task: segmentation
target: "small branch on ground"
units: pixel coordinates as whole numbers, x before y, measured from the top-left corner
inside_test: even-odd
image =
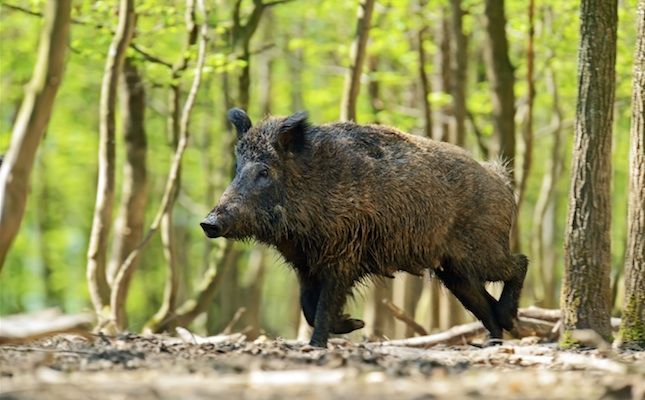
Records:
[[[485,329],[479,321],[453,327],[446,331],[425,336],[380,342],[374,344],[379,345],[417,347],[427,348],[441,344],[449,346],[449,345],[464,344],[485,333]]]
[[[394,304],[390,299],[384,298],[382,302],[394,317],[399,320],[403,322],[413,330],[413,331],[421,336],[425,336],[429,333],[410,316],[403,310]]]

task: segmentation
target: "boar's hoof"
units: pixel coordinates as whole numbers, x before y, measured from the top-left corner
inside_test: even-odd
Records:
[[[490,338],[485,342],[484,347],[499,346],[503,344],[503,340],[498,338]]]
[[[331,328],[331,332],[335,334],[344,334],[349,333],[355,330],[363,328],[365,325],[364,321],[358,319],[350,318],[350,315],[345,314],[335,321]]]

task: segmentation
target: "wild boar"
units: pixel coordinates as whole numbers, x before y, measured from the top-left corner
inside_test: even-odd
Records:
[[[325,347],[330,333],[347,333],[364,326],[364,322],[342,313],[346,299],[356,283],[377,276],[392,277],[397,270],[419,275],[429,268],[469,311],[481,320],[493,339],[502,338],[502,329],[511,330],[529,260],[523,255],[510,253],[509,236],[516,212],[514,194],[504,167],[499,163],[479,163],[460,147],[404,133],[391,127],[341,122],[317,126],[309,124],[305,111],[281,118],[268,117],[254,127],[244,110],[233,109],[227,114],[237,133],[235,177],[201,225],[208,237],[251,238],[275,247],[295,270],[299,279],[301,306],[307,322],[314,328],[310,344]],[[491,281],[505,282],[498,301],[486,291],[484,284]]]

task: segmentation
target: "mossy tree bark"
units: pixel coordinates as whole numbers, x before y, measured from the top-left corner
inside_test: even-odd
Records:
[[[0,241],[0,272],[9,249],[19,229],[26,206],[30,177],[36,153],[49,120],[59,86],[63,77],[69,35],[71,0],[49,0],[46,5],[44,24],[40,39],[37,59],[32,78],[26,89],[26,93],[12,131],[11,143],[0,168]]]
[[[634,62],[632,96],[632,115],[630,161],[630,176],[628,210],[628,229],[625,265],[625,294],[623,304],[622,323],[620,333],[620,341],[622,346],[638,345],[645,348],[645,0],[639,0],[638,5],[637,19],[638,23],[636,48]]]
[[[581,5],[581,23],[578,56],[578,90],[571,184],[569,196],[569,208],[565,239],[565,265],[561,301],[565,332],[577,329],[593,329],[608,340],[611,336],[610,319],[610,292],[609,277],[611,264],[610,241],[611,206],[610,201],[612,128],[615,87],[616,35],[617,23],[617,0],[582,0]],[[571,336],[564,333],[564,342]]]

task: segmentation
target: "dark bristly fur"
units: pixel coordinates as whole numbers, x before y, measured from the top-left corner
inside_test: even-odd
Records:
[[[345,300],[357,281],[374,276],[391,277],[397,270],[419,275],[429,268],[486,327],[492,338],[501,338],[502,329],[511,329],[528,263],[525,256],[511,254],[509,247],[509,233],[515,218],[516,206],[505,168],[497,163],[477,163],[467,152],[455,146],[403,133],[393,128],[347,122],[315,126],[307,124],[306,113],[298,113],[286,118],[268,118],[253,127],[243,110],[233,109],[228,113],[238,132],[236,176],[216,207],[201,224],[209,237],[252,238],[276,247],[297,273],[301,286],[301,304],[308,323],[314,327],[311,345],[325,346],[330,333],[346,333],[362,327],[364,323],[342,313]],[[499,301],[486,292],[484,284],[489,281],[503,281],[505,285]]]

